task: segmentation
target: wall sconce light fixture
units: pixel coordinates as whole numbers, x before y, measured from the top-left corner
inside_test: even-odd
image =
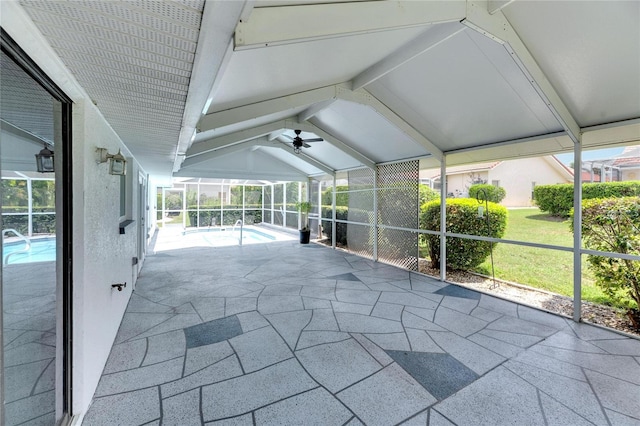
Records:
[[[46,144],[45,144],[42,150],[37,154],[35,154],[36,159],[37,171],[42,173],[49,172],[54,172],[54,152],[50,150]]]
[[[98,164],[103,163],[109,161],[109,174],[114,175],[126,175],[126,160],[119,149],[118,154],[109,154],[106,148],[96,148],[97,153],[98,157]]]

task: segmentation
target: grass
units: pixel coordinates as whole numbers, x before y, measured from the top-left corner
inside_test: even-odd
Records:
[[[498,244],[494,249],[494,262],[496,278],[527,285],[570,297],[573,295],[573,253],[507,244]],[[526,209],[510,209],[504,239],[531,242],[568,247],[573,247],[573,235],[567,221],[542,213],[536,208]],[[582,272],[582,299],[597,303],[611,305],[612,302],[596,284],[593,276],[586,266],[586,257],[583,257]],[[485,262],[474,271],[491,276],[491,265],[489,257]]]
[[[494,248],[494,265],[496,278],[526,285],[569,297],[573,297],[573,253],[560,251],[507,244],[497,244]],[[568,221],[539,212],[539,208],[526,208],[524,209],[510,209],[504,239],[568,247],[573,247],[573,236]],[[608,305],[617,306],[595,283],[593,275],[588,269],[585,256],[583,256],[582,269],[582,300]],[[489,256],[486,261],[473,271],[490,276],[492,272]],[[425,258],[429,257],[427,247],[421,243],[420,255]]]

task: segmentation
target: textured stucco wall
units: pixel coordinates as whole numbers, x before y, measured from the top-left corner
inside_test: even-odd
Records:
[[[132,278],[132,259],[137,253],[137,226],[128,227],[125,234],[119,234],[120,212],[120,178],[109,174],[107,163],[97,164],[96,159],[96,147],[107,148],[111,154],[123,147],[120,140],[96,109],[90,102],[80,101],[75,104],[73,113],[74,199],[74,385],[77,391],[74,395],[74,411],[83,413],[91,400],[115,337],[133,287]],[[131,194],[137,186],[139,168],[130,160],[131,167],[127,175],[127,190]],[[130,203],[128,219],[138,217],[137,197],[127,197]],[[120,292],[112,288],[110,284],[127,282],[127,287]]]

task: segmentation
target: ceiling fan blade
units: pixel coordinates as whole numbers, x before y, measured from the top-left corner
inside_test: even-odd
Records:
[[[310,148],[312,146],[310,145],[305,142],[304,141],[302,146],[306,148]]]
[[[305,139],[302,141],[307,142],[315,142],[324,141],[324,139],[320,138],[311,138],[309,139]]]
[[[283,136],[291,140],[295,139],[293,137],[286,134],[285,134],[280,135]]]

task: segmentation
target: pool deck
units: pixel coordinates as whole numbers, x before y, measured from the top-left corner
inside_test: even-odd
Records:
[[[438,281],[428,277],[313,244],[301,245],[296,242],[275,243],[217,248],[186,248],[159,252],[147,258],[89,410],[83,425],[384,425],[640,425],[640,340]]]

